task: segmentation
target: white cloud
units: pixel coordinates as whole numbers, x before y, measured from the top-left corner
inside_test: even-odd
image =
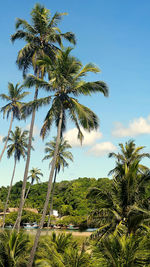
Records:
[[[116,137],[125,137],[129,136],[130,137],[139,135],[144,134],[150,134],[150,116],[149,116],[146,118],[140,117],[135,119],[130,122],[128,127],[126,127],[122,124],[118,122],[118,124],[117,122],[113,131],[112,130],[112,135]]]
[[[82,146],[89,146],[95,143],[95,141],[101,138],[102,137],[102,133],[99,131],[95,131],[95,130],[90,132],[90,133],[86,131],[81,128],[82,134],[83,132],[84,137],[83,141]],[[77,138],[78,132],[79,131],[75,128],[69,130],[64,134],[64,138],[68,141],[71,146],[74,146],[79,147],[81,145],[79,139]]]
[[[0,142],[2,142],[3,136],[0,136]]]
[[[88,150],[88,154],[90,154],[98,157],[100,156],[104,156],[104,155],[114,151],[117,149],[112,143],[108,141],[108,142],[99,143],[94,145],[91,149]]]
[[[39,135],[39,130],[37,126],[35,125],[34,124],[33,132],[33,136],[35,136]],[[30,124],[29,124],[24,128],[29,131],[30,129]]]

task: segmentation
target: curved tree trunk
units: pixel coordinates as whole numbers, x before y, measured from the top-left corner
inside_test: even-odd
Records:
[[[20,224],[21,220],[22,212],[24,204],[25,197],[25,193],[27,180],[29,168],[30,159],[32,143],[33,131],[34,124],[35,120],[35,115],[36,111],[34,110],[33,110],[31,122],[30,126],[29,137],[28,149],[27,154],[27,158],[25,168],[24,176],[23,180],[21,196],[19,209],[18,212],[18,216],[14,226],[14,229],[16,229],[18,233],[20,229]],[[36,87],[35,91],[34,100],[37,100],[38,94],[38,87]]]
[[[50,208],[48,222],[47,228],[48,226],[49,228],[50,224],[51,215],[53,215],[53,199],[55,187],[57,172],[57,168],[55,168],[55,172],[53,186],[51,197]]]
[[[3,225],[2,227],[4,228],[5,224],[5,220],[7,208],[10,195],[10,194],[12,187],[14,177],[15,173],[16,165],[17,160],[15,158],[14,162],[14,166],[11,180],[8,192],[6,201],[4,209]]]
[[[13,120],[13,111],[11,111],[11,119],[9,128],[7,137],[5,142],[4,147],[0,155],[0,162],[2,158],[7,146],[7,144],[9,137],[12,126]]]
[[[26,194],[25,197],[24,202],[27,198],[31,187],[31,184],[30,184]]]
[[[40,234],[41,234],[41,230],[43,227],[43,226],[45,219],[46,214],[49,201],[50,197],[50,195],[52,187],[52,182],[55,168],[57,156],[58,150],[61,134],[62,123],[63,117],[63,111],[62,109],[60,114],[59,121],[59,122],[57,130],[57,134],[56,145],[53,159],[52,164],[51,170],[50,172],[48,184],[48,188],[46,198],[44,205],[42,217],[40,222],[39,227],[36,234],[34,244],[32,248],[29,261],[27,265],[27,267],[32,267],[33,262],[34,260],[35,254],[39,240]]]

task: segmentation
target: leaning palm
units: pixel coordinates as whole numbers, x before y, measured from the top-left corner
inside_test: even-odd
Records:
[[[16,33],[11,36],[12,43],[16,40],[22,40],[26,43],[24,47],[19,51],[17,61],[19,68],[23,70],[23,74],[25,75],[30,67],[33,66],[34,74],[38,77],[43,75],[43,69],[37,66],[37,59],[44,54],[50,55],[54,62],[55,54],[60,46],[62,45],[62,39],[65,39],[74,44],[75,44],[75,38],[74,34],[70,32],[62,33],[60,29],[58,28],[58,24],[66,13],[55,13],[53,17],[50,16],[50,11],[40,4],[36,4],[31,13],[31,25],[25,20],[18,18],[16,24]],[[35,110],[33,107],[32,117],[31,119],[30,130],[28,148],[27,158],[24,175],[22,189],[21,199],[18,214],[18,218],[15,227],[19,230],[22,212],[25,194],[27,179],[29,168],[31,150],[32,142],[33,130],[35,118]],[[38,99],[38,86],[36,86],[34,96],[34,100]],[[45,102],[49,102],[49,98],[47,98]]]
[[[29,171],[30,175],[29,174],[28,179],[31,179],[31,182],[28,189],[26,194],[25,199],[27,199],[31,186],[34,184],[35,181],[37,184],[40,182],[40,176],[43,176],[43,174],[40,169],[36,168],[33,168]]]
[[[40,224],[40,226],[35,239],[35,243],[32,250],[31,255],[29,266],[32,266],[32,264],[38,241],[40,234],[41,229],[43,225],[45,218],[49,201],[52,185],[53,175],[54,173],[60,139],[66,127],[66,120],[67,116],[74,122],[78,130],[78,137],[82,143],[83,138],[82,127],[89,132],[98,128],[99,124],[98,119],[95,113],[87,107],[79,103],[76,97],[83,95],[90,95],[93,93],[103,93],[106,97],[108,94],[108,89],[105,83],[101,81],[91,82],[86,82],[83,78],[90,72],[96,73],[100,71],[96,66],[90,63],[83,67],[80,61],[74,57],[70,55],[72,48],[68,48],[57,53],[56,60],[54,65],[50,57],[45,56],[42,60],[39,61],[40,66],[44,66],[48,73],[49,77],[49,81],[44,81],[32,75],[27,78],[25,84],[30,87],[36,85],[44,89],[51,94],[52,92],[54,96],[49,110],[46,116],[44,124],[42,128],[41,133],[42,137],[44,138],[50,129],[53,122],[56,124],[57,130],[56,146],[51,169],[49,177],[48,188],[47,194],[44,206],[42,218]],[[41,105],[42,101],[40,98],[39,102],[37,101],[31,102],[26,108],[26,114],[30,114],[33,104],[37,109]]]
[[[5,225],[5,220],[6,212],[10,195],[10,194],[12,187],[14,177],[15,173],[16,167],[17,162],[19,162],[22,156],[25,159],[27,153],[27,149],[28,133],[30,132],[26,131],[22,131],[21,128],[17,127],[16,127],[14,132],[12,131],[11,130],[10,135],[8,139],[7,154],[7,155],[9,159],[13,154],[14,158],[14,166],[11,180],[9,188],[5,205],[4,210],[3,225],[3,229]],[[7,137],[3,139],[5,140]]]
[[[7,136],[5,139],[4,147],[0,155],[0,162],[6,149],[8,140],[9,139],[9,135],[12,128],[12,125],[13,121],[15,118],[19,120],[21,119],[21,108],[23,103],[20,101],[28,94],[30,93],[26,92],[23,92],[23,87],[18,85],[20,84],[18,82],[15,86],[11,83],[8,83],[8,95],[4,94],[0,94],[0,96],[3,100],[8,101],[8,104],[7,104],[1,108],[1,112],[3,112],[3,117],[7,116],[7,120],[10,114],[11,116],[10,124]]]
[[[71,148],[71,145],[69,145],[68,141],[61,138],[58,148],[58,151],[56,161],[54,178],[52,194],[51,195],[50,210],[48,222],[48,228],[50,224],[50,215],[53,215],[53,200],[55,185],[57,175],[60,171],[62,167],[63,172],[65,170],[63,169],[69,165],[67,161],[66,161],[67,159],[73,161],[73,156],[71,152],[66,150]],[[53,157],[54,157],[55,150],[56,144],[56,136],[53,141],[49,142],[46,143],[45,153],[48,154],[42,159],[45,160],[51,160],[49,166],[51,166]]]

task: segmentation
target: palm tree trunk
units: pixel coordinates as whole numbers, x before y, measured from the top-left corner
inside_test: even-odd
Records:
[[[29,139],[27,155],[27,157],[25,169],[23,181],[22,188],[20,203],[19,209],[18,212],[18,216],[14,226],[14,229],[16,229],[18,233],[20,229],[20,224],[21,220],[22,212],[24,204],[25,193],[27,180],[29,168],[30,159],[32,143],[33,131],[35,119],[35,114],[36,112],[34,108],[32,115],[31,124],[30,123]],[[38,94],[38,87],[36,87],[35,91],[34,100],[37,100]]]
[[[27,198],[31,187],[31,183],[30,185],[25,196],[24,202]]]
[[[63,109],[61,109],[60,117],[59,118],[59,122],[57,130],[57,133],[56,146],[52,163],[51,171],[50,172],[48,184],[48,188],[45,203],[44,205],[42,217],[39,225],[39,229],[37,231],[35,238],[34,244],[32,248],[29,261],[27,265],[27,267],[32,267],[33,262],[34,260],[35,254],[39,240],[40,234],[41,234],[41,230],[43,227],[43,226],[45,219],[46,214],[49,201],[50,197],[50,195],[52,187],[52,182],[55,168],[57,156],[58,150],[61,134],[62,123],[63,117]]]
[[[11,119],[9,128],[7,137],[5,142],[4,147],[0,155],[0,162],[1,160],[3,155],[6,149],[8,140],[9,138],[10,132],[12,127],[13,119],[13,111],[11,111]]]
[[[5,224],[5,220],[7,208],[10,195],[10,194],[12,187],[14,177],[15,173],[16,165],[17,160],[15,158],[14,162],[14,166],[11,180],[8,192],[6,201],[4,209],[3,225],[2,227],[4,228]]]
[[[57,168],[55,168],[55,172],[53,186],[51,197],[50,208],[48,222],[47,228],[48,227],[50,226],[50,224],[51,215],[53,215],[53,199],[55,187],[56,178],[57,174]]]

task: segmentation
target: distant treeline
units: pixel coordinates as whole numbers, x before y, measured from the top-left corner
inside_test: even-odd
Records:
[[[63,181],[56,183],[54,197],[54,209],[58,210],[59,214],[62,216],[70,215],[73,216],[89,216],[89,214],[98,209],[99,201],[94,198],[89,200],[87,197],[89,190],[93,187],[97,187],[103,190],[107,188],[111,188],[111,180],[107,178],[100,178],[96,180],[95,178],[88,178],[79,178],[74,180],[68,181]],[[40,213],[42,212],[43,204],[45,200],[47,189],[47,182],[43,183],[32,185],[30,191],[26,200],[25,207],[36,208]],[[17,207],[19,206],[22,184],[21,180],[12,187],[11,195],[10,196],[9,207]],[[3,186],[0,189],[0,209],[3,209],[2,205],[5,201],[7,196],[8,188]],[[28,186],[30,185],[28,182]]]

